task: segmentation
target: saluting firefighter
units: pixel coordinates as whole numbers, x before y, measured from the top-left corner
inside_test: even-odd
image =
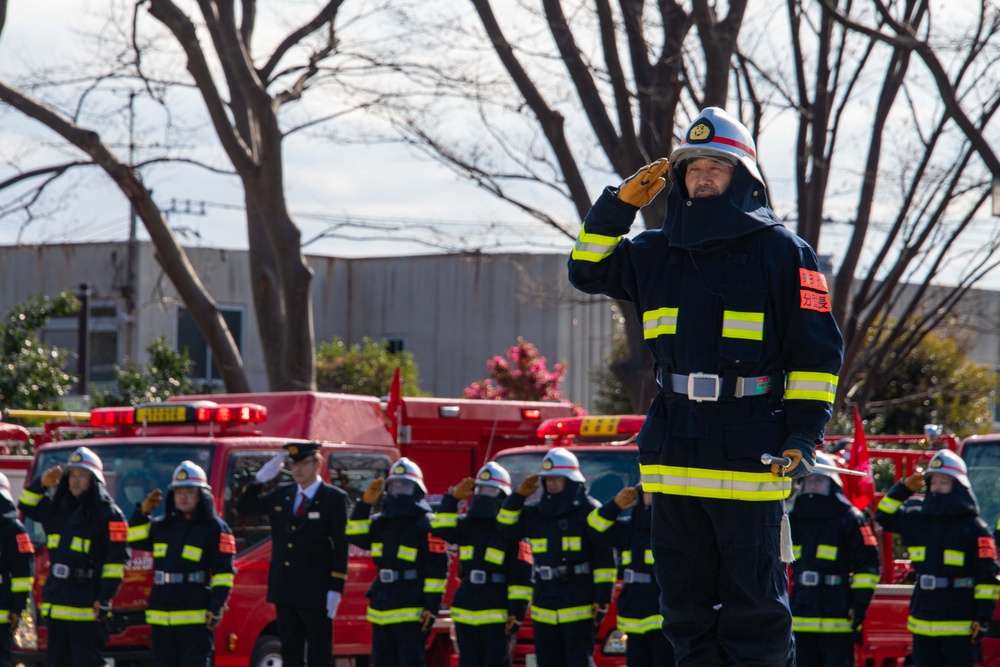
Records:
[[[269,569],[267,600],[275,605],[284,667],[325,666],[331,664],[333,648],[333,624],[347,578],[348,544],[345,535],[347,520],[347,493],[323,481],[319,475],[322,460],[318,443],[308,442],[285,443],[286,454],[279,454],[263,465],[238,499],[236,509],[243,514],[268,514],[272,532],[272,558]],[[278,477],[287,459],[291,459],[290,470],[293,483],[282,484],[266,493],[263,486]]]
[[[588,533],[588,516],[599,503],[588,495],[577,458],[564,447],[551,449],[544,457],[541,472],[527,476],[519,485],[516,492],[505,500],[497,519],[501,533],[512,539],[529,539],[534,561],[534,584],[530,616],[534,624],[534,641],[538,664],[547,667],[593,667],[595,632],[605,615],[612,596],[617,572],[613,549],[596,543]],[[544,487],[540,500],[524,503],[538,488],[540,480]]]
[[[378,574],[366,593],[369,600],[367,620],[372,623],[372,667],[423,667],[426,633],[430,632],[439,609],[447,575],[447,544],[431,534],[433,514],[425,499],[426,490],[421,469],[405,456],[391,464],[389,477],[373,479],[352,511],[346,532],[351,543],[370,552]],[[373,514],[374,505],[381,500],[381,510]]]
[[[792,583],[790,597],[798,665],[822,667],[852,667],[854,663],[854,644],[861,641],[861,628],[879,579],[880,567],[876,538],[864,514],[853,506],[843,493],[842,478],[835,472],[815,470],[802,480],[789,513],[795,561],[792,565]],[[834,460],[826,454],[816,454],[816,463],[836,467]]]
[[[111,610],[111,601],[122,584],[125,566],[130,556],[127,540],[128,528],[125,518],[106,490],[102,461],[91,449],[82,446],[74,451],[65,467],[53,466],[23,489],[18,506],[25,516],[39,523],[46,533],[50,571],[42,592],[41,614],[48,617],[48,639],[47,658],[49,667],[101,667],[106,664],[100,650],[107,638],[106,620]],[[54,487],[56,492],[50,497],[45,490]]]
[[[163,495],[160,489],[152,490],[133,512],[129,526],[129,543],[132,548],[154,552],[154,576],[145,616],[152,629],[152,667],[210,667],[214,644],[213,630],[221,620],[234,580],[233,560],[236,550],[235,539],[229,526],[218,516],[205,471],[191,461],[183,461],[175,470],[167,492],[164,515],[151,519],[150,515],[160,504]]]
[[[17,518],[17,511],[12,498],[9,479],[0,472],[0,622],[3,626],[0,630],[0,667],[10,667],[13,637],[33,583],[34,547],[23,525]]]
[[[627,635],[626,660],[628,667],[660,667],[674,664],[674,653],[662,630],[663,618],[659,607],[660,589],[655,576],[651,538],[652,494],[639,487],[625,487],[601,507],[594,509],[587,518],[593,540],[617,549],[623,570],[623,584],[616,603],[618,629]],[[621,515],[630,508],[630,513]]]
[[[931,460],[926,472],[917,472],[894,484],[879,503],[875,518],[885,530],[898,533],[906,547],[916,576],[907,627],[913,635],[913,667],[970,667],[975,663],[978,646],[984,636],[1000,596],[1000,585],[995,542],[988,526],[980,517],[978,504],[969,482],[965,461],[951,450],[940,450]],[[927,481],[927,494],[922,498],[911,498]]]
[[[531,597],[532,559],[530,546],[524,541],[505,538],[498,533],[496,519],[502,503],[511,493],[511,477],[499,463],[489,462],[480,469],[475,480],[464,478],[442,498],[432,523],[432,534],[458,547],[460,582],[451,605],[451,617],[455,624],[460,667],[510,667],[512,660],[512,644]],[[471,497],[466,513],[458,515],[458,502]]]

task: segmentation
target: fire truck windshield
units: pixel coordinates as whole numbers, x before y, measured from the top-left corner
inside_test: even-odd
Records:
[[[590,495],[602,503],[611,499],[620,490],[626,486],[635,486],[640,480],[635,448],[575,448],[571,450],[577,457]],[[500,452],[494,460],[508,470],[511,475],[514,489],[529,474],[541,471],[541,466],[546,450],[540,450],[530,453],[524,452],[507,454]],[[538,491],[532,498],[538,497]]]
[[[968,476],[979,504],[981,517],[992,529],[1000,518],[1000,440],[980,440],[963,448],[962,455],[968,467]]]
[[[40,452],[34,468],[32,481],[39,478],[44,471],[56,464],[64,466],[75,449],[82,445],[91,448],[102,460],[107,491],[119,506],[127,518],[131,516],[136,504],[141,502],[150,491],[160,488],[165,494],[173,473],[178,464],[185,460],[190,460],[204,469],[211,476],[212,448],[195,445],[159,445],[155,447],[144,447],[133,444],[115,444],[99,445],[89,440],[68,442],[66,447],[47,447]],[[45,543],[45,536],[40,525],[28,518],[24,523],[37,546]],[[155,513],[162,514],[163,510],[162,504]]]

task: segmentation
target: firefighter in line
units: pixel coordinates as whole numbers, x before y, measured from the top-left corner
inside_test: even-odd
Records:
[[[601,507],[594,509],[587,518],[594,541],[616,548],[623,570],[623,585],[617,599],[617,626],[628,638],[626,649],[626,663],[628,667],[660,667],[674,664],[674,652],[662,630],[663,618],[659,607],[660,589],[655,577],[654,564],[650,532],[652,520],[651,512],[652,494],[642,490],[641,485],[634,487],[625,487]]]
[[[995,542],[988,526],[980,517],[978,504],[967,476],[967,466],[960,456],[949,450],[941,450],[931,459],[926,473],[918,471],[893,485],[878,505],[875,518],[885,530],[899,534],[908,551],[916,577],[907,626],[913,637],[913,667],[973,667],[981,641],[1000,597]],[[927,494],[922,498],[910,498],[927,482]]]
[[[501,533],[511,539],[529,539],[534,561],[534,584],[530,614],[534,625],[534,641],[538,664],[547,667],[593,667],[595,633],[605,615],[612,596],[617,573],[613,549],[596,543],[588,533],[588,516],[599,503],[588,495],[577,457],[565,448],[557,447],[549,451],[543,459],[541,472],[527,476],[504,502],[497,519]],[[526,500],[538,489],[540,480],[545,485],[540,499],[526,504]]]
[[[24,609],[33,583],[34,547],[23,525],[17,518],[17,510],[11,495],[10,482],[6,475],[0,472],[0,621],[3,625],[0,635],[0,667],[11,667],[11,652],[13,644],[13,636],[16,631],[21,613]]]
[[[236,550],[235,539],[228,525],[218,516],[205,471],[191,461],[183,461],[175,470],[167,491],[164,516],[150,517],[160,504],[163,496],[161,489],[154,489],[135,508],[129,522],[129,543],[132,548],[154,552],[154,576],[145,617],[152,630],[152,667],[210,667],[214,648],[214,629],[220,622],[232,589],[234,576],[233,561]]]
[[[333,650],[333,624],[347,578],[348,544],[345,534],[347,522],[347,493],[323,481],[319,474],[323,460],[317,443],[297,441],[283,445],[286,452],[275,456],[260,468],[237,500],[236,510],[244,514],[268,514],[272,532],[272,558],[269,566],[267,600],[275,605],[283,667],[326,666],[330,664]],[[287,459],[293,483],[280,484],[268,492],[264,486],[279,477]]]
[[[370,552],[378,574],[366,593],[369,600],[367,620],[372,623],[372,667],[423,667],[426,636],[433,626],[444,592],[447,573],[447,543],[431,534],[433,514],[425,499],[427,490],[420,467],[406,457],[392,463],[388,477],[373,479],[352,511],[346,535],[351,543]],[[372,512],[380,500],[380,511]]]
[[[480,469],[475,480],[466,477],[453,487],[441,500],[432,523],[432,534],[458,547],[460,582],[451,605],[451,617],[455,624],[459,655],[459,667],[509,667],[512,663],[512,646],[531,597],[532,555],[527,541],[506,539],[497,532],[497,517],[502,503],[511,493],[511,477],[499,463],[489,462]],[[470,498],[466,513],[458,515],[458,502]]]
[[[766,186],[757,165],[754,141],[746,127],[722,109],[710,106],[699,113],[670,157],[645,166],[617,187],[606,188],[586,217],[568,264],[570,282],[581,291],[633,302],[652,359],[659,389],[637,440],[643,489],[654,493],[652,539],[666,632],[680,666],[735,664],[784,667],[794,661],[786,566],[781,560],[779,527],[793,478],[807,475],[833,407],[844,345],[833,314],[826,281],[812,247],[785,227],[768,204]],[[636,213],[666,185],[665,175],[671,179],[663,226],[626,239]],[[792,460],[786,468],[761,465],[762,454],[779,454]]]
[[[865,516],[844,496],[842,478],[835,472],[815,471],[801,481],[789,514],[794,555],[790,599],[795,637],[796,660],[798,665],[822,667],[854,667],[854,644],[861,641],[861,627],[879,579],[880,565],[876,538]],[[828,454],[816,454],[816,462],[833,467],[836,463]]]
[[[22,490],[18,506],[25,516],[39,523],[46,533],[50,568],[42,593],[41,615],[48,617],[47,664],[51,667],[103,667],[106,663],[100,652],[108,634],[106,620],[111,611],[111,601],[122,584],[125,565],[131,556],[127,541],[128,528],[125,518],[106,490],[102,461],[92,450],[82,446],[73,452],[64,468],[57,465],[49,468]],[[45,491],[56,488],[51,498]]]

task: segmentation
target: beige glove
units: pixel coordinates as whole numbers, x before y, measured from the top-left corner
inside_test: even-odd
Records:
[[[983,639],[984,633],[985,635],[984,629],[978,621],[973,621],[971,628],[971,636],[970,643],[974,645],[979,643]]]
[[[517,617],[513,615],[509,615],[506,624],[505,628],[505,632],[506,636],[510,637],[516,634],[521,624]]]
[[[608,605],[602,605],[596,602],[592,604],[592,612],[593,624],[595,628],[599,628],[603,621],[608,611]]]
[[[643,207],[650,203],[655,196],[665,187],[667,181],[662,177],[669,170],[669,161],[665,158],[661,158],[643,167],[624,181],[619,187],[617,197],[622,201],[637,207]]]
[[[615,505],[621,510],[626,510],[637,505],[638,490],[634,487],[625,487],[617,493],[614,499]]]
[[[435,620],[435,615],[429,610],[424,609],[421,613],[421,631],[425,633],[429,632]]]
[[[213,629],[218,626],[222,619],[222,615],[221,611],[218,615],[212,613],[212,611],[208,610],[206,612],[206,628]]]
[[[468,477],[463,479],[451,489],[451,494],[455,499],[460,500],[471,497],[474,493],[474,480]]]
[[[141,510],[143,514],[148,515],[150,514],[158,507],[162,500],[162,491],[157,488],[148,494],[141,504]]]
[[[903,481],[904,486],[909,490],[915,493],[921,490],[924,484],[924,475],[922,470],[918,469],[915,473],[905,478]]]
[[[43,473],[41,477],[41,482],[44,488],[50,488],[56,486],[60,482],[62,475],[62,468],[57,465],[50,468]]]
[[[362,496],[362,501],[367,504],[372,505],[376,503],[381,497],[384,484],[384,478],[374,478],[369,484]]]
[[[517,493],[522,496],[527,497],[536,491],[539,487],[540,476],[537,474],[531,474],[524,478],[519,484],[517,488]]]

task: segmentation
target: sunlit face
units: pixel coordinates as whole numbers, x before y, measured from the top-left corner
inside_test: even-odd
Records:
[[[491,497],[498,497],[502,491],[500,489],[492,486],[480,485],[476,485],[474,491],[475,495],[479,495]]]
[[[311,456],[301,460],[291,462],[290,469],[291,475],[293,479],[301,488],[305,488],[311,485],[318,478],[319,468],[319,459]]]
[[[736,167],[727,161],[708,158],[697,158],[688,162],[685,169],[684,178],[686,190],[691,198],[696,198],[721,195],[729,187]]]
[[[186,514],[192,513],[197,506],[201,496],[201,490],[197,487],[178,487],[173,490],[174,505],[178,510]]]
[[[387,492],[389,495],[400,496],[412,496],[416,493],[417,487],[416,482],[406,479],[393,479],[388,481],[387,488]]]
[[[827,477],[816,474],[805,477],[802,483],[801,493],[805,494],[828,495],[829,493],[831,480]]]
[[[87,470],[73,467],[69,469],[68,474],[69,479],[68,486],[70,493],[75,497],[79,497],[91,487],[94,478],[92,473]]]
[[[929,476],[928,488],[931,493],[946,494],[951,493],[954,487],[955,479],[949,475],[941,474],[933,474]]]
[[[554,495],[562,492],[566,488],[567,480],[565,477],[559,476],[549,476],[543,478],[546,492],[549,494]]]

